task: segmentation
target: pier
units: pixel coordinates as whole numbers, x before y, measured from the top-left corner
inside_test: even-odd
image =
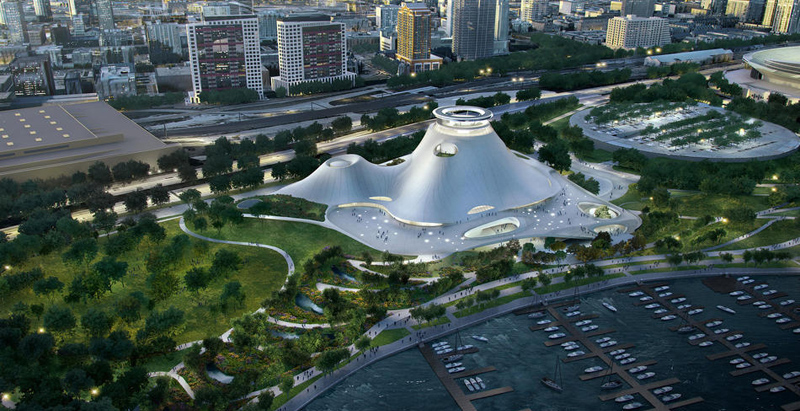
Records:
[[[433,349],[428,345],[423,343],[418,346],[423,356],[429,364],[437,377],[462,411],[477,411],[470,401],[489,397],[513,391],[513,388],[509,386],[491,389],[479,390],[477,392],[465,393],[462,388],[462,385],[457,382],[457,379],[464,378],[490,372],[496,371],[496,368],[492,366],[463,371],[455,374],[450,374],[440,359],[449,355],[457,354],[455,352],[444,355],[436,355]],[[474,347],[467,350],[456,352],[460,354],[466,354],[478,352],[478,348]]]
[[[574,305],[573,300],[545,307],[546,311],[556,320],[546,325],[551,326],[557,325],[564,328],[566,336],[559,339],[545,341],[545,346],[552,346],[568,341],[575,341],[581,343],[588,352],[584,356],[563,359],[562,361],[567,362],[577,361],[581,359],[596,357],[612,368],[600,372],[582,375],[578,378],[584,381],[600,377],[609,377],[613,375],[617,376],[631,387],[625,390],[599,396],[600,401],[607,401],[626,394],[637,394],[650,403],[654,410],[668,410],[702,401],[702,398],[698,397],[679,402],[666,404],[649,390],[681,381],[675,378],[651,383],[643,384],[633,375],[626,371],[631,368],[638,365],[652,365],[657,361],[646,361],[624,366],[617,366],[607,352],[623,348],[632,348],[633,344],[618,345],[602,348],[589,338],[615,332],[613,329],[597,330],[585,333],[573,324],[582,317],[566,318],[558,308],[565,306]]]

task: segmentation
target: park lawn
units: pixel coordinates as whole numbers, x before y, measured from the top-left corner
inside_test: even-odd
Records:
[[[183,360],[184,352],[182,351],[176,351],[169,353],[152,357],[136,365],[146,368],[145,369],[149,372],[167,372],[177,365]]]
[[[640,211],[646,206],[650,204],[646,197],[640,193],[632,187],[634,185],[629,185],[628,190],[624,195],[611,201],[611,203],[617,205],[626,209]]]
[[[525,291],[520,292],[497,298],[484,303],[480,303],[456,312],[454,314],[455,317],[460,318],[480,312],[490,308],[496,307],[510,302],[520,298],[532,296],[529,292]]]
[[[762,219],[757,219],[748,223],[726,223],[718,222],[704,226],[698,229],[692,228],[679,233],[681,237],[681,241],[684,245],[683,252],[689,251],[700,250],[730,241],[736,238],[759,228],[768,222]],[[692,240],[707,232],[719,228],[725,229],[726,233],[719,241],[718,243],[714,243],[708,240],[693,245]],[[735,248],[739,242],[733,244],[734,248],[728,249],[738,249],[742,247]],[[692,220],[682,220],[686,221],[695,222]],[[723,250],[729,248],[722,248]]]
[[[548,121],[552,121],[552,119],[556,118],[571,111],[575,110],[576,111],[581,109],[579,108],[575,109],[566,109],[551,117],[551,120],[543,121],[543,124],[548,125],[554,128],[559,131],[568,127],[569,127],[569,123],[570,117],[565,117],[561,119],[552,122],[548,124]]]
[[[376,337],[372,339],[372,346],[381,346],[389,344],[401,339],[409,335],[411,333],[405,328],[399,328],[395,329],[387,329],[380,332]]]
[[[236,226],[227,225],[219,231],[213,228],[199,232],[205,236],[232,241],[253,242],[270,245],[283,249],[289,254],[297,267],[326,247],[340,245],[346,255],[360,256],[364,251],[369,252],[375,257],[380,257],[383,253],[333,230],[309,223],[294,222],[246,218],[242,225]]]
[[[669,272],[678,271],[696,270],[708,268],[706,266],[696,265],[686,265],[672,266],[666,265],[668,266],[648,270],[630,271],[631,275],[637,275],[653,273]]]
[[[770,207],[768,197],[758,196],[729,196],[710,194],[697,193],[697,194],[678,197],[673,198],[676,204],[675,210],[679,215],[701,217],[705,215],[710,215],[715,217],[724,216],[726,210],[739,207],[749,207],[756,211],[764,210]]]
[[[738,242],[729,245],[718,250],[735,250],[749,248],[763,247],[784,242],[795,238],[800,237],[800,229],[795,220],[785,220],[781,221],[777,221],[754,236]]]
[[[562,282],[539,287],[534,290],[537,294],[541,295],[573,288],[573,287],[585,285],[601,281],[626,276],[622,273],[617,273],[588,278],[583,278],[569,282],[571,283]]]
[[[585,156],[579,158],[584,161],[594,163],[601,163],[613,160],[613,153],[609,151],[601,149],[594,149],[589,155]]]
[[[285,260],[276,252],[264,249],[211,243],[191,238],[192,245],[183,260],[179,262],[173,272],[182,280],[184,273],[193,266],[209,267],[216,252],[222,248],[236,252],[243,260],[242,268],[228,278],[215,280],[207,290],[196,296],[186,291],[180,291],[166,300],[156,304],[154,309],[161,311],[173,306],[185,312],[185,322],[181,330],[171,337],[179,344],[221,334],[230,328],[230,320],[260,308],[261,301],[282,286],[288,273]],[[141,291],[147,296],[149,292],[145,262],[150,254],[162,247],[145,238],[137,248],[121,256],[118,260],[128,262],[128,272],[123,283],[115,283],[110,292],[95,300],[68,305],[62,301],[62,297],[70,283],[84,269],[63,263],[61,256],[64,250],[44,256],[37,256],[15,269],[26,270],[42,266],[46,276],[56,276],[65,286],[63,293],[52,298],[35,295],[30,287],[0,301],[0,310],[8,312],[17,301],[23,301],[27,304],[45,304],[45,309],[54,304],[70,307],[79,324],[81,317],[91,306],[112,314],[117,301],[135,291]],[[224,284],[229,281],[239,281],[247,296],[242,307],[232,309],[225,313],[213,308]],[[175,236],[181,233],[177,219],[160,223],[165,228],[167,236],[162,244],[166,244]],[[126,330],[134,337],[137,329],[142,327],[148,314],[143,310],[142,319],[129,326],[120,321],[115,324],[115,330]],[[68,341],[89,341],[81,327],[77,326],[74,332],[64,337]],[[104,257],[103,248],[106,239],[102,237],[99,241],[100,251],[93,262],[98,261]],[[32,327],[41,327],[41,320],[34,317]],[[197,305],[201,301],[205,301],[202,306]]]
[[[763,195],[768,195],[773,192],[772,187],[768,187],[759,186],[755,187],[752,193],[754,195],[760,194]]]
[[[434,326],[450,323],[450,319],[448,317],[444,316],[436,319],[432,321],[427,322],[423,324],[419,324],[415,325],[412,326],[413,329],[418,330]]]

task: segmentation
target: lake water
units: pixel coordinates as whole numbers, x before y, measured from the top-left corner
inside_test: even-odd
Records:
[[[704,357],[708,354],[724,351],[720,344],[705,348],[688,345],[687,335],[669,331],[668,327],[678,325],[678,320],[664,322],[651,318],[652,310],[633,306],[635,299],[612,290],[584,295],[581,312],[601,315],[592,321],[603,329],[612,328],[618,331],[608,335],[620,343],[631,343],[637,345],[627,350],[639,361],[654,360],[659,362],[647,369],[657,374],[648,383],[674,377],[682,381],[674,386],[673,392],[683,394],[682,400],[702,395],[705,401],[686,408],[693,410],[774,410],[783,405],[800,399],[787,390],[782,393],[756,393],[750,381],[767,375],[757,372],[738,377],[728,374],[736,368],[728,363],[732,357],[711,362]],[[528,327],[536,322],[524,316],[505,315],[462,331],[463,342],[479,346],[480,352],[466,356],[462,362],[467,369],[494,365],[498,371],[480,375],[489,389],[511,385],[515,391],[472,402],[479,411],[552,410],[621,410],[621,404],[599,401],[601,380],[581,381],[577,378],[587,366],[603,365],[597,358],[562,364],[564,393],[558,394],[543,387],[539,381],[542,376],[552,376],[557,356],[564,358],[567,352],[559,347],[544,347],[548,333],[542,331],[532,332]],[[409,350],[362,369],[310,404],[306,411],[402,410],[459,410],[453,400],[438,380],[418,350]],[[721,318],[724,322],[719,328],[744,331],[742,341],[767,344],[766,349],[755,351],[788,358],[793,362],[772,368],[779,374],[800,369],[799,337],[790,330],[781,330],[772,319],[758,317],[759,310],[752,306],[737,306],[734,297],[713,292],[697,279],[670,282],[673,294],[685,294],[688,303],[705,307],[705,311],[695,317],[701,319]],[[788,298],[800,300],[800,279],[796,277],[754,277],[768,281],[770,287],[789,294]],[[737,310],[737,315],[727,314],[715,308],[719,303]],[[612,302],[619,310],[615,315],[601,306],[602,301]],[[472,334],[484,335],[491,340],[487,343],[472,340]],[[453,346],[456,336],[446,338]],[[647,409],[649,403],[636,397]]]

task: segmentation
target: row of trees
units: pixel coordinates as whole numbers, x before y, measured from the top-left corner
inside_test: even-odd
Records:
[[[468,100],[464,100],[463,98],[456,99],[456,105],[461,105],[474,106],[486,108],[508,104],[510,101],[510,96],[502,92],[498,92],[492,96],[479,97]]]
[[[560,91],[567,91],[601,86],[622,83],[630,80],[631,74],[631,69],[617,69],[610,71],[601,71],[597,70],[589,72],[582,71],[575,73],[562,74],[558,73],[545,73],[540,77],[539,86],[547,90]]]
[[[380,110],[373,117],[366,114],[362,115],[361,120],[361,125],[373,131],[380,131],[386,129],[427,120],[431,118],[431,114],[438,106],[436,102],[431,102],[421,107],[415,106],[411,108],[408,112],[402,114],[395,108],[384,108]]]

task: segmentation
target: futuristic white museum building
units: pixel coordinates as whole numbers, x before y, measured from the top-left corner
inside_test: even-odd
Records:
[[[331,158],[308,177],[276,192],[329,205],[325,222],[354,238],[377,249],[406,254],[447,254],[460,250],[495,244],[514,238],[522,241],[550,237],[570,239],[592,239],[601,231],[622,234],[633,231],[640,223],[638,217],[591,194],[567,180],[554,170],[535,160],[509,150],[490,125],[493,114],[486,109],[464,106],[438,107],[433,113],[438,120],[430,125],[418,148],[401,160],[379,165],[371,163],[359,156],[349,154]]]

